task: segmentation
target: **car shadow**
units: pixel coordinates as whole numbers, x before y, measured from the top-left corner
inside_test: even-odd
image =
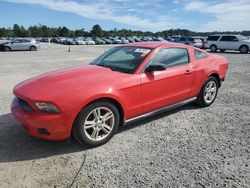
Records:
[[[16,121],[13,117],[11,113],[0,115],[0,162],[6,162],[23,161],[44,158],[52,156],[77,152],[87,150],[92,148],[90,147],[81,145],[73,139],[62,141],[54,142],[56,141],[47,141],[35,138],[28,135],[22,130]],[[127,123],[118,130],[117,135],[123,132],[145,124],[161,118],[166,117],[170,115],[178,112],[182,110],[189,110],[198,108],[195,104],[192,103],[179,107],[169,111],[162,112],[146,118],[140,119]]]

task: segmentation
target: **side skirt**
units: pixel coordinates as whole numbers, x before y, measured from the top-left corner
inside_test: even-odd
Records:
[[[168,106],[165,107],[151,112],[147,113],[144,114],[127,120],[126,119],[124,123],[126,126],[126,124],[134,121],[138,121],[139,120],[147,117],[156,115],[161,113],[166,112],[171,110],[185,105],[195,101],[197,98],[198,97],[195,97],[191,98],[181,102]]]

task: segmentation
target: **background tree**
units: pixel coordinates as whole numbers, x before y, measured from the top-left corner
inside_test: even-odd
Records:
[[[97,24],[93,26],[91,32],[92,36],[99,36],[99,37],[103,35],[103,32],[101,27],[99,27],[101,26]]]
[[[59,26],[59,35],[63,37],[68,37],[69,35],[69,29],[67,27],[63,26],[63,28],[60,28]]]
[[[21,30],[18,24],[14,24],[13,29],[13,33],[15,37],[20,37],[21,31]]]
[[[185,36],[207,36],[218,33],[239,34],[246,36],[250,36],[250,31],[241,31],[243,32],[235,31],[230,31],[220,32],[216,31],[212,32],[196,32],[185,29],[172,29],[160,31],[154,33],[149,31],[142,31],[138,30],[134,31],[129,29],[119,29],[115,28],[110,30],[102,30],[101,26],[97,24],[93,26],[90,32],[86,31],[82,28],[83,29],[71,30],[66,27],[66,26],[54,28],[55,27],[49,27],[45,25],[40,24],[28,27],[27,29],[23,26],[17,25],[19,24],[14,24],[12,28],[3,28],[5,27],[0,28],[0,37],[76,37],[99,36],[99,37],[103,36],[107,37],[112,36],[119,36],[123,37],[130,36],[153,36],[157,37],[160,36],[165,38],[178,35]]]

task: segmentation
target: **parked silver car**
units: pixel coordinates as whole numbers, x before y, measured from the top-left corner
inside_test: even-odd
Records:
[[[21,50],[28,50],[33,51],[37,50],[40,46],[40,45],[39,41],[37,41],[34,39],[26,39],[20,38],[22,39],[15,39],[11,41],[7,42],[3,44],[2,45],[2,49],[3,47],[4,51],[10,51],[14,50],[12,51]]]
[[[247,38],[241,35],[225,34],[218,34],[216,35],[212,35],[208,37],[206,45],[206,48],[209,48],[211,52],[215,52],[218,50],[222,51],[220,52],[225,52],[225,50],[231,50],[240,51],[240,53],[245,54],[249,52],[250,48],[250,40]]]

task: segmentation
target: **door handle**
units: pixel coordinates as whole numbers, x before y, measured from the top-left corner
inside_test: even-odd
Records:
[[[187,75],[191,74],[192,72],[192,71],[188,69],[189,70],[186,70],[184,74]]]

